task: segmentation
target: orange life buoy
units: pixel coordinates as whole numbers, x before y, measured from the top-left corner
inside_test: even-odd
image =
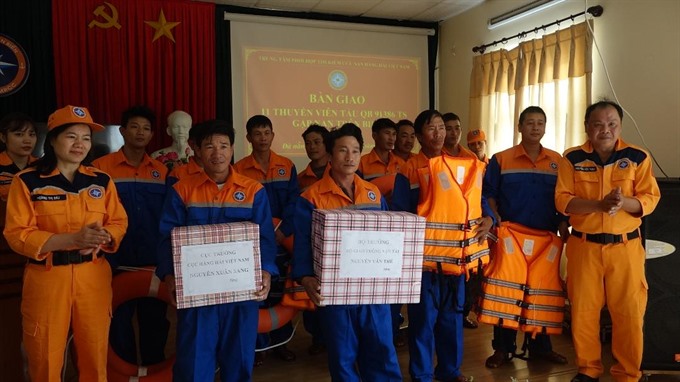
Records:
[[[297,312],[297,309],[279,304],[266,309],[259,309],[258,329],[258,333],[267,333],[273,330],[281,327],[290,321],[291,321]]]
[[[153,270],[147,271],[124,272],[116,275],[113,279],[112,284],[113,294],[112,307],[113,311],[123,303],[137,298],[148,297],[155,297],[171,305],[170,294],[164,282],[155,277]],[[130,381],[151,382],[160,382],[172,380],[172,368],[175,362],[175,354],[160,363],[148,366],[140,366],[129,363],[119,357],[109,344],[107,363],[107,376],[109,382],[126,382]]]

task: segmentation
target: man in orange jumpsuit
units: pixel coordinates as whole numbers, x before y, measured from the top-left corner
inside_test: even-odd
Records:
[[[588,140],[585,144],[567,150],[559,166],[555,200],[558,211],[568,215],[573,229],[566,246],[568,295],[571,303],[572,333],[577,359],[578,373],[571,382],[597,381],[603,370],[599,337],[599,320],[602,307],[607,305],[613,321],[612,351],[617,363],[609,369],[615,382],[638,381],[641,375],[639,369],[642,357],[643,341],[642,324],[647,301],[647,284],[644,271],[645,255],[640,236],[641,217],[651,213],[659,202],[660,192],[652,171],[652,166],[649,154],[640,148],[628,144],[619,138],[623,114],[620,105],[609,101],[601,101],[588,107],[585,114],[585,126]]]

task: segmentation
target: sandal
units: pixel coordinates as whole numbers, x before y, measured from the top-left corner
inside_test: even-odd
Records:
[[[493,355],[492,355],[486,360],[485,365],[487,368],[493,369],[498,368],[509,361],[510,359],[507,355],[507,354],[501,351],[496,350]]]
[[[478,323],[474,321],[468,316],[465,316],[463,322],[463,327],[466,328],[470,329],[474,329],[478,328]]]

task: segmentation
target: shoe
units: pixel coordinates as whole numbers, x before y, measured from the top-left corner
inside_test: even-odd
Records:
[[[442,382],[468,382],[473,381],[462,375],[455,377],[446,379],[438,378],[436,375],[434,378],[435,381]]]
[[[468,316],[466,316],[463,321],[463,327],[466,328],[470,329],[474,329],[478,328],[478,323],[474,321]]]
[[[289,362],[296,360],[296,356],[295,353],[288,349],[286,345],[282,345],[278,347],[277,347],[273,350],[274,354],[284,361]]]
[[[542,360],[547,361],[551,363],[564,365],[568,363],[567,358],[560,354],[553,351],[544,353],[532,354],[531,353],[529,358],[532,360]]]
[[[405,346],[407,342],[405,337],[405,333],[404,333],[400,331],[400,332],[396,334],[393,338],[395,347],[401,347]]]
[[[259,352],[256,352],[255,354],[254,365],[252,366],[257,367],[263,365],[265,357],[265,352],[263,351]]]
[[[485,363],[485,367],[492,369],[498,368],[509,361],[510,361],[510,359],[507,355],[507,354],[501,351],[496,350],[493,355],[488,358],[487,359]]]
[[[308,353],[311,355],[316,355],[321,353],[325,351],[326,349],[325,345],[323,344],[312,344],[308,349]]]
[[[594,378],[584,374],[580,373],[579,373],[570,381],[573,382],[599,382],[599,378]]]

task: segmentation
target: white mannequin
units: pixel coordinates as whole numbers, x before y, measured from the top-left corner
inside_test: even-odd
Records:
[[[193,155],[193,151],[188,144],[188,134],[192,124],[192,117],[187,113],[180,110],[176,110],[169,115],[167,120],[168,124],[166,131],[168,135],[172,137],[173,141],[172,145],[156,151],[151,154],[152,158],[157,159],[171,168],[176,164],[187,163],[189,157]]]

